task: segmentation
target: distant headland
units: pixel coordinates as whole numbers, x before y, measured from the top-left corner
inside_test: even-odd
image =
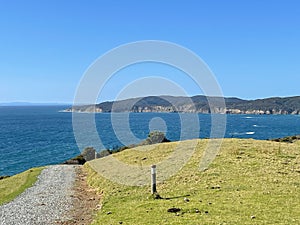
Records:
[[[211,97],[200,95],[191,97],[163,96],[153,96],[134,98],[117,101],[108,101],[93,105],[73,106],[62,111],[67,112],[90,113],[132,112],[137,113],[147,112],[190,113],[202,113],[207,114],[211,113],[232,114],[264,114],[269,115],[273,114],[294,115],[300,115],[300,96],[290,97],[276,97],[252,100],[245,100],[233,97],[224,98],[226,107],[213,107],[219,104],[208,104],[212,102],[215,103],[223,99],[220,97]]]

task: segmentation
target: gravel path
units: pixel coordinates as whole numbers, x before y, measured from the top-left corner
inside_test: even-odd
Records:
[[[0,225],[26,225],[57,224],[58,221],[68,220],[67,212],[72,208],[73,195],[74,193],[73,186],[76,176],[76,166],[64,165],[53,165],[45,168],[41,173],[35,185],[28,189],[14,200],[11,202],[0,207]]]

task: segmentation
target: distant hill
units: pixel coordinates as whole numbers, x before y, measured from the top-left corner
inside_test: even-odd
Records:
[[[69,103],[40,103],[24,102],[8,102],[4,103],[0,103],[0,106],[61,106],[59,105],[65,106],[72,105]]]
[[[226,108],[220,108],[212,106],[210,108],[208,98],[211,102],[215,103],[223,99],[219,97],[209,97],[201,95],[191,97],[158,96],[152,96],[128,99],[119,101],[103,102],[95,105],[75,106],[64,111],[69,112],[95,112],[99,113],[116,112],[174,112],[197,113],[206,113],[241,114],[300,114],[300,96],[280,98],[279,97],[251,100],[245,100],[237,98],[225,98]],[[219,104],[212,104],[217,106]]]

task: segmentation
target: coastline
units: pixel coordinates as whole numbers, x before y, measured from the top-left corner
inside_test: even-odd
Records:
[[[218,115],[244,115],[248,116],[255,115],[291,115],[300,116],[300,112],[294,113],[282,112],[274,113],[262,112],[260,111],[256,112],[250,111],[252,112],[236,112],[216,113],[212,113],[204,111],[205,112],[199,111],[192,112],[188,111],[148,111],[150,110],[138,112],[134,111],[111,112],[89,111],[91,110],[82,111],[78,110],[74,110],[64,109],[66,110],[61,110],[57,112],[63,113],[67,113],[92,114],[109,114],[114,113],[118,114],[125,113],[136,113],[140,114],[141,113],[164,113],[168,114],[170,113],[189,114],[203,114],[207,115],[211,114]]]
[[[91,161],[82,167],[87,173],[76,178],[78,182],[84,181],[86,186],[72,186],[79,191],[79,195],[72,195],[73,200],[80,200],[71,204],[76,208],[68,216],[79,221],[84,215],[80,213],[83,208],[88,210],[95,224],[107,224],[112,222],[116,224],[125,223],[131,224],[136,217],[143,223],[144,221],[153,222],[153,214],[160,218],[166,218],[169,208],[174,205],[180,209],[177,216],[168,217],[169,220],[177,219],[177,224],[185,224],[186,220],[197,222],[200,215],[203,222],[208,222],[208,216],[219,222],[219,214],[223,215],[222,220],[230,211],[237,212],[234,204],[222,204],[234,195],[233,203],[237,200],[244,202],[238,205],[242,213],[250,208],[250,215],[238,214],[230,214],[226,222],[237,221],[259,218],[263,221],[275,221],[279,218],[278,214],[270,215],[274,205],[265,204],[265,199],[270,200],[275,197],[281,204],[292,202],[296,204],[295,194],[298,193],[299,184],[291,186],[290,179],[297,179],[300,173],[299,162],[298,143],[281,143],[262,140],[227,138],[223,141],[222,149],[215,160],[213,166],[204,171],[199,172],[199,161],[203,155],[204,146],[209,142],[205,139],[199,139],[194,156],[181,171],[166,181],[158,184],[158,192],[162,200],[157,200],[150,196],[150,187],[131,187],[113,182],[97,174],[97,165],[106,161],[106,157]],[[158,162],[171,153],[170,149],[178,145],[174,142],[169,143],[163,143],[153,146],[145,146],[149,151],[138,151],[129,148],[126,152],[120,152],[115,156],[119,161],[137,166],[149,166],[158,160]],[[284,214],[291,213],[285,204],[281,209]],[[282,191],[293,188],[293,192],[285,191],[282,199]],[[90,190],[94,191],[90,197],[85,192]],[[73,165],[60,165],[66,169]],[[82,207],[84,201],[91,206]],[[161,207],[165,210],[151,210]],[[63,216],[56,220],[63,222]],[[217,192],[218,198],[213,198]],[[261,205],[257,211],[257,204]],[[272,220],[274,216],[278,216],[275,220]],[[42,204],[37,207],[46,207]],[[298,207],[294,211],[298,213]],[[286,216],[286,222],[290,216]],[[247,177],[246,182],[243,177]],[[226,212],[222,213],[226,207]],[[243,215],[242,220],[239,215]],[[142,205],[146,207],[137,207]]]
[[[42,165],[42,167],[46,166],[59,165],[83,165],[90,160],[85,160],[83,155],[81,154],[75,156],[60,163],[54,164],[48,164]],[[300,134],[296,134],[294,135],[277,138],[268,139],[262,140],[256,140],[258,141],[268,141],[284,143],[293,143],[300,140]],[[105,154],[104,157],[113,154],[121,152],[125,150],[140,146],[141,145],[135,144],[137,145],[125,146],[119,147],[119,149],[115,150],[116,151],[112,150],[111,149],[109,154]],[[0,176],[0,181],[7,178],[20,174],[26,171],[26,170],[25,170],[18,173],[11,175],[4,175]],[[256,139],[248,138],[243,138],[233,137],[231,138],[223,138],[224,140],[228,139],[228,140],[232,139],[249,140],[254,140]],[[104,156],[98,156],[101,151],[97,153],[97,158],[101,158]],[[169,140],[166,142],[181,142],[179,141],[169,141]],[[33,167],[29,169],[28,170],[29,170],[33,168],[39,168],[37,167]],[[248,132],[250,136],[250,133],[254,133],[252,132]],[[190,139],[186,140],[183,141],[185,141],[192,140]],[[203,140],[200,137],[199,140]],[[152,145],[150,144],[145,144],[148,145]],[[108,151],[106,150],[101,150],[104,151]],[[203,138],[206,139],[208,138]]]
[[[104,102],[96,104],[79,105],[75,105],[69,108],[64,111],[73,112],[107,113],[114,112],[134,112],[143,113],[150,112],[181,113],[202,113],[207,114],[211,113],[220,114],[236,114],[273,115],[277,114],[288,115],[300,115],[300,96],[288,97],[276,97],[251,100],[247,100],[234,97],[218,97],[199,95],[190,97],[168,96],[152,96],[132,98],[121,100]]]

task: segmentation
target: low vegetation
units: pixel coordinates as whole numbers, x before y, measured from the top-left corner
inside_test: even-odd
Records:
[[[20,194],[26,189],[32,186],[36,181],[38,176],[43,168],[39,167],[41,168],[34,168],[13,176],[0,180],[0,205],[1,205],[8,202],[12,200]]]
[[[158,184],[157,189],[162,199],[156,199],[151,196],[150,186],[134,187],[118,184],[104,178],[93,169],[108,158],[106,157],[91,161],[84,165],[88,172],[88,183],[102,194],[101,207],[93,224],[139,224],[143,225],[162,224],[248,224],[300,224],[300,142],[287,143],[246,139],[225,139],[220,152],[204,173],[199,170],[199,163],[205,148],[209,140],[198,140],[196,149],[192,157],[188,162],[177,174]],[[125,163],[137,166],[149,166],[149,177],[150,175],[150,165],[156,163],[169,156],[178,143],[172,142],[143,147],[143,151],[138,151],[142,147],[125,150],[111,156]]]
[[[77,165],[83,165],[86,161],[83,155],[79,154],[81,155],[78,155],[68,160],[67,160],[61,164]]]
[[[118,153],[127,149],[134,148],[139,146],[155,144],[159,143],[170,142],[166,137],[164,133],[159,131],[152,131],[145,140],[138,144],[132,144],[128,146],[124,146],[118,147],[120,146],[115,146],[111,149],[106,149],[96,153],[96,149],[92,147],[87,147],[83,150],[81,154],[62,163],[64,164],[75,165],[73,164],[81,165],[85,164],[88,161],[92,160],[96,158],[101,158],[106,157],[112,154]]]
[[[300,140],[300,135],[297,135],[293,136],[289,136],[281,138],[272,139],[272,141],[281,142],[292,143],[297,141]]]

